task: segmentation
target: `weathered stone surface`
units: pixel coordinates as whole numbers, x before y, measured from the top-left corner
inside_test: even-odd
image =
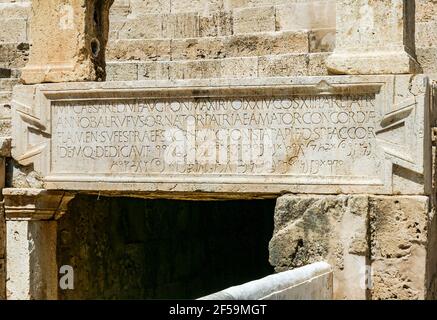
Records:
[[[386,74],[417,73],[421,70],[416,60],[414,34],[414,1],[399,0],[365,1],[358,2],[347,0],[337,0],[337,28],[336,45],[333,55],[329,57],[327,64],[329,71],[335,74]]]
[[[269,246],[270,260],[276,271],[282,271],[302,266],[319,261],[326,260],[334,267],[334,299],[366,299],[365,274],[368,252],[367,230],[368,218],[368,196],[312,196],[286,195],[278,198],[275,213],[275,231]]]
[[[26,83],[33,83],[94,80],[105,80],[105,51],[109,27],[109,8],[114,0],[106,0],[78,1],[66,3],[58,0],[32,0],[30,36],[32,40],[31,54],[29,62],[23,70],[21,79]]]
[[[18,99],[26,107],[21,110],[25,125],[16,128],[18,150],[8,164],[8,185],[26,188],[78,188],[88,183],[88,192],[99,193],[100,189],[112,195],[126,194],[138,196],[201,199],[228,197],[272,197],[285,192],[339,193],[343,192],[397,194],[436,194],[431,188],[430,173],[434,166],[429,131],[435,124],[435,116],[421,111],[434,109],[423,101],[429,99],[423,77],[373,78],[370,82],[381,88],[373,110],[377,110],[377,116],[368,128],[376,128],[374,136],[359,140],[368,145],[369,155],[361,158],[355,154],[347,161],[358,164],[353,168],[335,168],[328,174],[324,171],[306,174],[295,166],[282,172],[272,171],[254,171],[245,167],[234,177],[236,185],[223,184],[230,174],[216,171],[217,167],[201,167],[200,171],[189,168],[181,173],[183,182],[171,183],[164,187],[151,181],[168,175],[166,170],[146,170],[137,175],[131,157],[121,157],[129,163],[121,168],[101,165],[109,160],[75,158],[66,160],[64,165],[53,165],[54,171],[49,173],[53,148],[63,145],[55,134],[65,135],[53,121],[60,118],[61,103],[78,108],[77,99],[85,98],[91,107],[102,105],[102,97],[126,105],[143,101],[145,95],[160,91],[157,97],[160,102],[174,94],[176,87],[195,86],[208,96],[206,104],[211,104],[215,97],[204,88],[254,86],[270,86],[271,82],[256,77],[285,77],[295,75],[325,75],[328,66],[333,73],[395,73],[418,72],[414,50],[416,41],[418,59],[425,72],[436,72],[436,4],[434,0],[416,0],[416,34],[413,27],[412,1],[339,1],[337,45],[332,59],[325,63],[328,53],[334,49],[334,1],[290,0],[157,0],[115,0],[111,15],[111,46],[108,57],[116,62],[110,64],[108,80],[163,80],[184,79],[251,78],[226,82],[207,80],[183,83],[151,82],[133,84],[96,85],[56,87],[50,96],[51,87],[38,87],[35,93],[25,94],[36,102]],[[332,245],[328,251],[338,265],[355,266],[352,260],[361,265],[364,258],[373,259],[373,289],[368,290],[368,296],[375,299],[398,298],[431,298],[437,295],[437,265],[434,202],[425,203],[425,197],[400,197],[400,201],[388,197],[367,196],[371,199],[366,207],[371,217],[372,254],[366,253],[367,237],[358,231],[348,244],[348,254],[341,256],[346,250],[340,245]],[[30,38],[27,34],[30,1],[0,0],[0,20],[4,27],[0,32],[0,67],[9,70],[0,77],[17,77],[17,69],[27,63]],[[11,136],[11,89],[17,80],[0,80],[0,134],[5,137]],[[326,144],[322,149],[308,150],[313,144],[303,146],[302,159],[314,161],[333,161],[344,156],[342,149],[334,156]],[[111,125],[107,128],[92,129],[71,127],[71,131],[85,137],[106,131],[114,136],[123,130]],[[48,53],[69,53],[66,44],[74,46],[75,42],[58,41],[54,33],[51,39],[44,38],[44,48],[62,44]],[[310,86],[320,80],[318,97],[331,94],[332,78],[317,78]],[[37,211],[36,201],[27,195],[25,208],[19,206],[21,200],[8,207],[9,212],[27,209]],[[337,291],[359,292],[345,287],[342,283],[357,283],[341,271],[337,276]],[[292,130],[316,128],[303,122],[304,108],[295,112],[302,122],[287,126]],[[352,84],[363,84],[362,78],[349,78],[346,85],[334,81],[334,85],[344,85],[346,95],[357,91],[348,91]],[[287,78],[273,81],[277,86],[288,86],[291,82],[307,86],[306,81]],[[87,169],[106,168],[96,178],[80,175]],[[247,181],[260,174],[276,187]],[[350,204],[338,200],[337,210],[347,217]],[[131,146],[136,143],[119,141],[99,144],[109,147]],[[187,176],[207,181],[183,188]],[[357,183],[350,180],[363,167],[365,176]],[[8,138],[3,140],[1,155],[9,156]],[[304,142],[292,139],[281,144],[294,148]],[[91,203],[75,207],[76,212],[95,209]],[[67,92],[78,89],[82,93],[73,97],[60,94],[65,88]],[[64,125],[70,116],[73,123],[82,116],[66,112]],[[77,140],[73,143],[64,143],[69,147],[94,144]],[[274,103],[276,95],[272,93],[262,100]],[[141,188],[145,181],[153,186],[145,191]],[[142,129],[126,126],[129,131],[146,132]],[[146,145],[163,146],[163,142],[152,141]],[[83,115],[88,119],[97,114],[88,111]],[[338,124],[328,123],[327,128],[339,129]],[[415,239],[414,228],[420,231],[420,240]],[[355,114],[368,108],[351,108]],[[164,116],[175,116],[181,113],[170,111]],[[0,249],[0,299],[2,257]],[[428,212],[428,221],[418,212]],[[370,184],[369,176],[374,177],[377,183]],[[218,175],[220,184],[211,184]],[[146,86],[154,89],[141,94]],[[341,139],[354,144],[356,139]],[[134,251],[131,261],[139,258]],[[247,96],[257,96],[249,89]],[[45,115],[41,111],[45,109],[52,111]],[[137,176],[146,179],[136,183]],[[347,186],[337,184],[347,180]],[[99,90],[103,92],[103,97],[96,94]],[[324,141],[316,140],[318,147]],[[114,116],[112,111],[103,115]],[[317,237],[312,234],[308,241]]]
[[[7,276],[6,287],[7,299],[14,300],[57,299],[58,271],[56,261],[56,221],[33,221],[19,220],[17,221],[7,221]]]
[[[437,45],[436,47],[424,48],[417,48],[417,52],[418,60],[423,68],[424,72],[437,74],[437,64],[434,62],[437,61]]]
[[[430,166],[431,131],[428,121],[427,78],[405,76],[389,77],[355,77],[271,78],[248,80],[210,80],[167,82],[120,82],[73,84],[58,84],[16,87],[13,114],[13,157],[22,166],[32,165],[46,188],[134,192],[138,191],[157,192],[181,191],[243,194],[279,194],[284,192],[353,193],[369,192],[387,194],[393,193],[424,194],[430,191],[430,178],[423,176]],[[206,129],[221,132],[219,147],[211,148]],[[252,147],[255,139],[261,139],[259,147]],[[231,132],[238,132],[241,136],[231,139]],[[206,181],[201,175],[215,173]],[[264,132],[263,137],[256,135],[249,138],[255,132]],[[86,174],[94,167],[92,177]],[[186,72],[196,70],[187,66]],[[51,118],[45,110],[51,110]]]
[[[427,254],[428,237],[436,230],[428,230],[429,209],[430,210],[428,197],[372,197],[370,204],[370,235],[372,270],[372,284],[370,292],[372,299],[424,299],[427,295],[428,288],[427,281],[427,264],[429,258]]]
[[[4,188],[2,191],[2,195],[4,199],[4,205],[5,215],[7,220],[26,220],[47,220],[60,218],[66,211],[68,203],[74,198],[74,194],[72,193],[60,191],[49,191],[42,189],[32,189]]]
[[[299,30],[308,29],[306,30],[325,28],[335,28],[336,10],[335,0],[322,1],[290,1],[285,4],[277,6],[275,15],[277,28],[280,30]]]
[[[234,33],[239,34],[259,32],[264,32],[275,31],[275,8],[270,6],[266,7],[248,8],[238,9],[234,11]]]
[[[376,196],[372,195],[352,196],[286,195],[278,199],[275,212],[275,230],[270,245],[270,261],[278,272],[326,259],[334,266],[334,294],[335,298],[404,299],[430,299],[436,296],[436,260],[435,253],[436,243],[435,220],[429,197],[421,196]]]

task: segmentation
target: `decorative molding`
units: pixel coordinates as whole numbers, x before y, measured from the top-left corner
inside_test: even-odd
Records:
[[[4,204],[6,219],[9,220],[48,220],[59,219],[67,210],[68,203],[75,197],[75,193],[60,191],[50,191],[42,189],[22,189],[6,188],[2,190],[4,200]]]

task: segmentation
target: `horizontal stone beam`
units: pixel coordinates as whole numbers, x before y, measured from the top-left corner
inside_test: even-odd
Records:
[[[6,188],[2,190],[4,201],[4,205],[6,220],[51,220],[60,218],[66,211],[68,203],[74,198],[74,194],[69,192],[59,191],[49,191],[42,189],[28,189]]]
[[[233,194],[237,197],[272,196],[287,193],[328,193],[427,194],[431,192],[431,117],[428,79],[423,76],[337,76],[333,77],[262,78],[253,80],[145,81],[126,82],[45,84],[15,87],[12,105],[12,156],[20,165],[33,167],[46,189],[123,194],[167,194],[171,192],[190,194]]]

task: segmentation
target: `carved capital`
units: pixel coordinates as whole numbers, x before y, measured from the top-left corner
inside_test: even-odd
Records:
[[[7,188],[3,190],[5,214],[7,220],[47,220],[58,219],[66,212],[68,204],[74,197],[75,193],[60,191],[50,191],[43,189],[25,189]]]

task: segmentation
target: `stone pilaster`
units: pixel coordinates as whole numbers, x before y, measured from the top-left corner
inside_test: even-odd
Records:
[[[113,0],[88,0],[72,1],[50,0],[34,0],[32,4],[30,23],[30,36],[32,43],[29,62],[22,71],[22,81],[28,84],[33,83],[77,81],[87,81],[104,80],[106,76],[105,71],[105,50],[108,37],[109,23],[109,9],[112,4]]]
[[[422,70],[416,60],[415,45],[415,16],[415,0],[381,0],[377,1],[359,0],[337,0],[336,33],[336,46],[334,52],[328,59],[326,64],[329,71],[334,74],[399,74],[418,73]]]
[[[58,281],[58,271],[56,259],[57,219],[65,213],[68,203],[75,195],[59,191],[49,191],[37,189],[3,189],[6,224],[7,277],[6,288],[7,299],[14,300],[45,299],[57,299]]]

